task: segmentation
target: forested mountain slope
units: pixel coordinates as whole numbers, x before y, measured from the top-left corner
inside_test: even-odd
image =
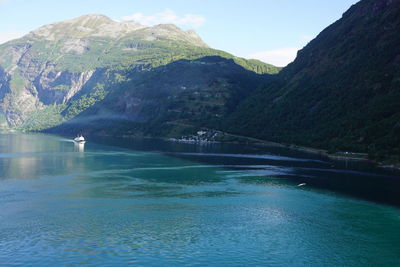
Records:
[[[75,105],[82,106],[80,102],[88,96],[82,96],[65,108],[62,115],[72,119],[61,125],[50,130],[54,132],[96,134],[121,136],[125,135],[136,136],[180,137],[185,134],[191,134],[195,133],[204,127],[214,129],[221,129],[224,118],[236,110],[238,104],[249,96],[258,88],[271,80],[272,75],[261,75],[245,69],[230,59],[215,56],[191,60],[181,60],[170,63],[145,72],[138,72],[134,70],[115,73],[121,81],[117,84],[106,84],[104,88],[108,88],[108,93],[105,98],[76,116],[69,115],[70,112],[75,113]]]
[[[285,68],[275,77],[274,82],[268,84],[241,104],[236,113],[225,121],[224,128],[231,132],[274,141],[327,149],[331,151],[345,151],[368,152],[373,159],[391,155],[399,160],[400,148],[400,0],[364,0],[357,3],[344,13],[342,18],[327,28],[298,53],[296,60]]]

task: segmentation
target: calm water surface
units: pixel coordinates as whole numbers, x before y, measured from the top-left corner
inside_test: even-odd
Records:
[[[30,134],[0,134],[0,266],[78,266],[82,265],[105,266],[368,266],[400,266],[400,241],[399,176],[394,173],[380,171],[365,163],[345,162],[334,162],[324,158],[274,147],[267,148],[243,147],[236,145],[219,145],[207,146],[185,145],[154,140],[90,140],[83,148],[62,137]],[[300,182],[306,182],[307,186],[297,187]]]

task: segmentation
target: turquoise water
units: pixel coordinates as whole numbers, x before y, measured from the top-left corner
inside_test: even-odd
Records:
[[[153,140],[120,141],[104,140],[89,141],[83,148],[61,137],[45,135],[1,134],[0,139],[0,266],[73,266],[80,265],[107,266],[373,266],[400,266],[400,209],[364,198],[362,194],[371,189],[357,184],[362,179],[368,184],[373,178],[388,182],[383,189],[375,186],[377,192],[386,189],[394,191],[392,183],[398,181],[398,176],[377,171],[358,163],[342,163],[295,152],[282,151],[276,148],[263,149],[230,145],[204,147],[192,145],[184,145]],[[349,194],[353,187],[361,188],[359,193]],[[375,197],[384,202],[382,195],[391,196],[382,192]],[[340,180],[342,185],[336,187],[332,180]],[[299,182],[307,182],[307,186],[297,187]],[[389,196],[386,202],[394,202]]]

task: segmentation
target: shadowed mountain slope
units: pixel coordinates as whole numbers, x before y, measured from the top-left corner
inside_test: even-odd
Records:
[[[342,18],[327,28],[298,53],[296,60],[281,71],[273,82],[257,92],[244,102],[225,124],[225,129],[232,132],[264,139],[326,149],[332,151],[346,151],[367,152],[374,158],[392,155],[399,160],[400,149],[400,0],[363,0],[351,7]]]

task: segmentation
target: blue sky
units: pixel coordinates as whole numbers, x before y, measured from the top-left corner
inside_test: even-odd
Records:
[[[0,0],[0,42],[18,37],[42,25],[75,17],[85,14],[97,13],[106,15],[115,20],[134,19],[143,24],[166,23],[174,23],[184,29],[195,29],[205,42],[213,48],[224,50],[238,56],[253,58],[257,58],[276,65],[283,66],[293,60],[297,51],[326,27],[338,19],[356,0],[304,0],[300,1],[294,0],[172,0],[165,1],[159,0],[144,1],[128,0],[66,0]]]

